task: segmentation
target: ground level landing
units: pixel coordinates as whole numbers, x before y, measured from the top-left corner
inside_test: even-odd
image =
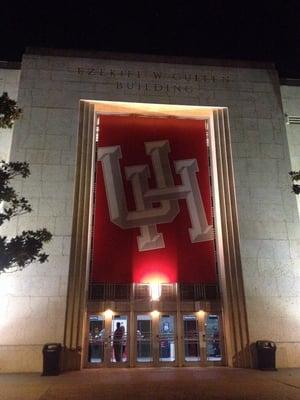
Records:
[[[229,368],[223,367],[201,368],[189,367],[185,368],[164,368],[116,369],[108,368],[76,371],[65,373],[57,377],[42,377],[38,374],[0,374],[0,400],[50,400],[59,399],[86,400],[137,399],[141,400],[152,399],[198,399],[233,400],[237,399],[254,400],[260,399],[271,400],[300,399],[300,369],[282,369],[275,372],[264,372],[256,370]]]

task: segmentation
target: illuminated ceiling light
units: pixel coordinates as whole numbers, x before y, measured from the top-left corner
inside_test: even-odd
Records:
[[[153,310],[151,313],[151,314],[153,318],[157,318],[159,316],[160,312],[156,310]]]
[[[152,302],[153,301],[158,301],[160,299],[161,293],[161,285],[158,283],[151,283],[149,284],[150,290],[150,294]]]
[[[105,318],[112,318],[113,314],[113,311],[109,309],[108,309],[104,311],[104,314]]]

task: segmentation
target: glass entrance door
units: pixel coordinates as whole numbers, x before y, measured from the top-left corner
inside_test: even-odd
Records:
[[[92,366],[96,365],[100,365],[104,363],[105,338],[105,320],[103,316],[91,315],[89,318],[89,326],[88,349],[88,363]]]
[[[128,343],[129,345],[128,336],[128,315],[113,315],[111,323],[110,346],[110,362],[113,364],[123,364],[128,362],[129,358],[129,348]]]
[[[184,363],[192,363],[199,362],[201,358],[200,355],[199,325],[198,323],[197,316],[193,314],[189,314],[187,315],[183,315],[183,331]]]
[[[149,365],[153,366],[166,365],[171,365],[176,364],[177,356],[176,320],[175,315],[169,314],[161,314],[157,312],[151,312],[153,313],[137,314],[136,317],[136,353],[135,355],[136,365],[144,366]]]
[[[147,364],[148,363],[153,363],[153,337],[152,333],[153,331],[152,316],[149,314],[139,314],[136,318],[137,329],[136,330],[136,359],[137,363]]]
[[[158,335],[159,349],[159,363],[174,363],[176,359],[176,346],[177,342],[176,333],[175,316],[168,314],[161,314],[159,320],[159,331]]]
[[[88,321],[88,339],[87,358],[86,362],[88,367],[125,366],[129,364],[129,319],[127,314],[113,315],[109,314],[105,316],[104,313],[100,315],[90,315]]]
[[[182,340],[181,347],[183,350],[183,364],[188,365],[198,365],[205,366],[213,364],[221,365],[223,361],[222,343],[221,339],[222,335],[221,329],[220,316],[216,314],[201,312],[185,314],[182,315]]]
[[[171,313],[161,313],[155,311],[132,314],[132,331],[129,324],[129,314],[104,313],[99,315],[90,315],[88,319],[88,337],[86,341],[86,364],[90,367],[123,367],[131,365],[142,366],[159,366],[192,365],[196,366],[219,365],[223,363],[222,329],[221,318],[219,314],[200,312],[182,314],[177,326],[176,315]],[[178,338],[177,329],[180,333]]]
[[[215,314],[207,314],[205,322],[205,336],[204,336],[206,344],[206,361],[209,362],[217,363],[217,364],[222,362],[222,354],[221,331],[220,316]]]

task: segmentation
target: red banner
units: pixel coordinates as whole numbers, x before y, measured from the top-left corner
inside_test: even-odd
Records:
[[[201,120],[170,118],[157,118],[138,116],[122,116],[102,115],[100,119],[99,139],[97,145],[96,185],[94,219],[92,269],[91,278],[92,282],[131,283],[145,283],[153,281],[164,283],[178,282],[187,283],[216,283],[216,261],[212,226],[213,222],[209,173],[208,151],[205,127],[205,122]]]

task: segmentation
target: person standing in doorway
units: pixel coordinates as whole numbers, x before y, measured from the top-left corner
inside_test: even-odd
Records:
[[[123,344],[123,340],[124,332],[125,330],[123,326],[121,326],[120,322],[117,322],[116,329],[114,332],[113,339],[113,345],[115,358],[116,362],[121,362],[122,360]]]

